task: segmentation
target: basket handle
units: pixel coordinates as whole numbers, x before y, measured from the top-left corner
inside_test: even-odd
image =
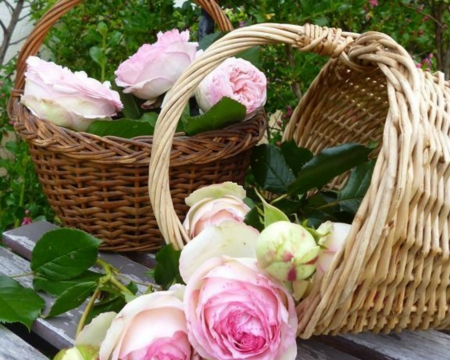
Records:
[[[17,94],[24,86],[24,75],[26,68],[26,61],[29,56],[36,55],[44,40],[48,32],[57,21],[66,13],[77,5],[83,1],[81,0],[60,0],[51,7],[43,16],[36,25],[24,44],[21,49],[18,57],[16,78],[15,83],[15,90],[13,93],[13,97],[17,96]],[[195,2],[206,10],[217,24],[222,31],[230,31],[234,29],[231,23],[216,1],[212,0],[195,0]]]
[[[195,60],[166,95],[165,104],[159,116],[154,134],[152,153],[149,169],[149,195],[157,222],[166,242],[171,244],[176,248],[181,248],[190,240],[175,212],[169,189],[169,161],[173,138],[178,121],[188,100],[200,82],[215,68],[227,58],[252,47],[267,44],[284,43],[289,44],[304,52],[313,52],[323,55],[334,57],[343,56],[347,59],[347,55],[344,51],[357,35],[353,33],[345,33],[338,29],[331,29],[310,25],[303,26],[267,23],[236,29],[211,45],[200,57]]]

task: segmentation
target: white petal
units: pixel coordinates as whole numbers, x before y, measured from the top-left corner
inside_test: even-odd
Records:
[[[226,221],[217,226],[211,226],[206,228],[196,237],[189,242],[183,249],[181,253],[179,269],[183,279],[186,284],[197,268],[211,258],[218,257],[224,255],[231,257],[242,258],[256,258],[256,240],[259,234],[257,230],[243,223],[239,223],[234,221]]]

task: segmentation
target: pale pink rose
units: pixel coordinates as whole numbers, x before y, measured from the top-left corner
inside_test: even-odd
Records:
[[[179,261],[179,268],[180,274],[184,282],[187,283],[191,277],[200,266],[210,259],[215,257],[219,257],[224,255],[235,258],[252,258],[256,259],[256,242],[259,234],[258,230],[243,223],[229,220],[223,222],[219,225],[209,226],[185,245],[182,250]]]
[[[255,259],[248,259],[244,258],[236,259],[223,256],[210,259],[197,269],[187,284],[184,300],[185,304],[189,340],[200,356],[206,359],[225,360],[239,359],[256,360],[294,360],[297,352],[296,341],[297,318],[294,302],[292,298],[281,285],[265,275],[258,267]]]
[[[136,360],[155,359],[178,360],[193,360],[197,358],[188,340],[185,314],[183,303],[178,290],[161,291],[139,296],[130,302],[123,308],[112,322],[101,345],[99,360]]]
[[[93,120],[108,120],[123,108],[119,94],[115,91],[111,90],[109,82],[101,83],[93,78],[89,78],[85,72],[73,72],[52,62],[47,62],[35,56],[27,58],[27,69],[25,73],[25,87],[21,102],[37,117],[51,121],[59,125],[79,131],[85,131]]]
[[[220,65],[203,79],[196,91],[196,98],[200,108],[203,112],[207,112],[211,107],[224,97],[228,97],[239,102],[245,106],[247,115],[250,115],[265,104],[267,95],[267,80],[264,74],[249,62],[243,59],[235,58],[228,58]]]
[[[152,44],[145,44],[140,47],[138,51],[127,60],[121,63],[119,67],[115,73],[116,77],[116,84],[125,88],[124,93],[131,93],[137,97],[142,99],[147,100],[147,104],[152,104],[161,95],[169,90],[195,58],[197,53],[198,42],[189,42],[189,31],[180,32],[175,29],[164,33],[161,32],[157,34],[158,39],[156,43]]]
[[[225,221],[230,220],[237,222],[243,222],[246,215],[250,210],[249,206],[244,203],[240,198],[230,195],[226,195],[218,199],[207,198],[200,201],[190,208],[183,224],[190,237],[193,238],[202,232],[206,228],[213,225],[218,225]]]
[[[318,257],[316,265],[317,265],[317,272],[319,276],[327,272],[337,253],[345,244],[346,240],[351,228],[350,224],[327,221],[320,226],[316,231],[322,234],[327,234],[319,240],[319,244],[323,247]]]

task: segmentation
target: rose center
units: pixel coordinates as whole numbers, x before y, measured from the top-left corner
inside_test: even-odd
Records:
[[[241,311],[237,311],[230,314],[227,323],[227,327],[229,331],[228,335],[237,350],[243,352],[254,352],[264,347],[265,343],[266,343],[264,334],[265,334],[264,328],[259,320],[247,312],[245,313]]]

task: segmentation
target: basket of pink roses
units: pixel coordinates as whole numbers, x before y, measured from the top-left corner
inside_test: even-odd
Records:
[[[375,32],[358,34],[310,25],[261,24],[235,30],[216,42],[191,64],[169,93],[156,127],[150,164],[149,193],[159,226],[166,241],[181,250],[180,273],[187,284],[184,300],[189,339],[201,356],[208,359],[295,359],[291,350],[296,335],[305,338],[321,334],[369,331],[382,332],[448,327],[450,323],[450,250],[449,242],[450,186],[449,85],[442,73],[432,74],[417,68],[408,52],[387,35]],[[190,95],[201,81],[231,56],[253,45],[287,43],[303,52],[313,52],[330,58],[299,103],[291,118],[282,140],[309,148],[315,154],[323,153],[331,146],[353,143],[366,144],[372,151],[373,171],[366,173],[367,178],[358,180],[367,184],[367,191],[349,224],[324,224],[322,228],[308,229],[266,202],[262,213],[264,226],[260,234],[242,222],[248,209],[242,203],[246,192],[229,185],[198,190],[186,200],[192,208],[183,225],[175,214],[168,184],[170,151],[174,127]],[[343,175],[327,183],[321,183],[311,163],[305,163],[298,154],[298,163],[290,162],[292,169],[308,170],[307,176],[289,179],[287,195],[294,199],[322,187],[338,191],[351,176]],[[325,167],[331,172],[342,164],[342,158],[335,158],[333,166]],[[324,209],[334,204],[325,204]]]
[[[81,1],[77,0],[61,0],[55,4],[37,24],[20,53],[17,68],[16,87],[10,102],[10,116],[19,135],[28,142],[33,162],[49,202],[63,225],[82,229],[104,240],[101,249],[115,251],[148,251],[158,249],[163,243],[148,198],[148,166],[153,142],[152,131],[165,94],[199,52],[198,43],[189,41],[189,32],[174,30],[159,34],[156,43],[143,45],[137,52],[119,66],[115,73],[117,88],[124,88],[121,95],[110,87],[110,83],[101,83],[82,72],[74,73],[68,69],[40,59],[36,55],[48,31],[58,19]],[[252,148],[261,138],[265,128],[265,115],[262,109],[266,98],[265,75],[244,59],[235,59],[208,83],[203,84],[196,97],[205,116],[216,107],[219,100],[234,99],[242,103],[238,111],[229,111],[229,105],[222,103],[222,128],[208,126],[217,120],[217,114],[203,120],[199,129],[195,116],[187,117],[187,125],[178,129],[169,158],[171,163],[170,188],[177,212],[182,218],[187,210],[184,200],[192,191],[204,185],[226,181],[243,182]],[[230,23],[215,1],[197,1],[205,10],[209,11],[222,30],[230,30]],[[128,117],[122,96],[132,97],[139,108],[138,117]],[[251,92],[238,94],[234,89],[237,81],[251,83]],[[244,74],[238,79],[233,75]]]

